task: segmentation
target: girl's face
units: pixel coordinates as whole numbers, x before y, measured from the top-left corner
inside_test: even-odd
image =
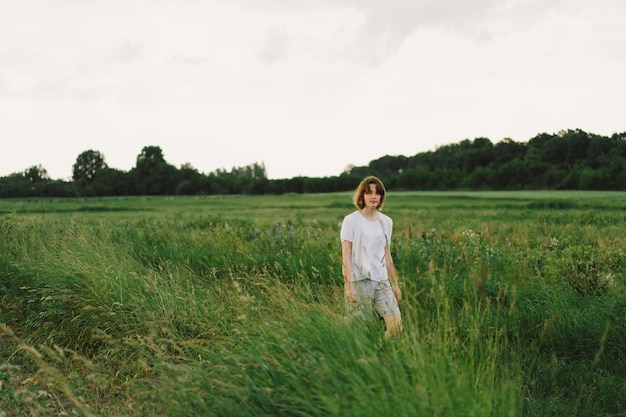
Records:
[[[381,195],[377,188],[376,184],[369,184],[369,188],[365,192],[363,197],[364,199],[366,209],[367,208],[377,209],[380,203]]]

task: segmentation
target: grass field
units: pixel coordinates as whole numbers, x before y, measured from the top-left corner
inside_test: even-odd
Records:
[[[394,219],[392,250],[401,281],[404,332],[386,342],[381,321],[351,322],[345,318],[340,263],[339,221],[352,210],[351,193],[268,196],[178,197],[0,200],[0,416],[395,416],[626,416],[626,193],[589,192],[389,192],[384,211]]]

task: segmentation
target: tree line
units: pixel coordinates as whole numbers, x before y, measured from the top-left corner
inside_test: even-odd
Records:
[[[255,163],[242,167],[233,167],[230,171],[222,168],[205,175],[187,163],[178,168],[167,162],[159,146],[145,146],[137,157],[135,166],[127,172],[107,166],[103,153],[95,150],[81,152],[74,163],[72,180],[54,180],[49,177],[45,168],[40,165],[0,178],[0,198],[153,195],[205,195],[250,194],[316,193],[352,190],[365,175],[376,175],[382,178],[389,188],[397,190],[531,190],[535,189],[626,190],[626,132],[614,134],[610,137],[593,134],[578,129],[561,131],[555,134],[541,133],[526,142],[517,142],[508,138],[494,144],[487,138],[467,139],[412,156],[386,155],[363,166],[349,166],[339,175],[321,178],[301,177],[268,180],[264,163]]]

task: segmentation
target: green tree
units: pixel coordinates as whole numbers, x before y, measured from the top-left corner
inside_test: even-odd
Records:
[[[462,161],[462,168],[465,174],[470,174],[478,168],[485,168],[493,161],[494,155],[493,151],[494,149],[493,143],[487,138],[477,138],[470,142],[465,149],[460,150],[460,158]],[[484,172],[480,176],[484,181]]]
[[[7,182],[2,187],[4,193],[12,193],[14,197],[48,197],[55,196],[55,192],[59,191],[59,196],[66,196],[74,194],[68,192],[62,180],[55,181],[51,180],[46,169],[41,165],[32,166],[21,172],[7,177]]]
[[[405,156],[394,156],[386,155],[370,162],[369,167],[372,171],[380,175],[391,174],[395,174],[403,171],[407,166],[408,158]]]
[[[205,189],[206,181],[204,176],[195,168],[190,163],[184,163],[179,170],[179,177],[180,181],[176,186],[176,194],[183,195],[187,195],[206,194],[208,190]]]
[[[166,162],[161,148],[157,146],[148,146],[143,148],[141,153],[137,156],[136,166],[130,171],[137,191],[141,195],[156,195],[175,194],[177,184],[179,183],[178,178],[178,170],[173,166]]]
[[[129,173],[117,169],[106,167],[97,171],[97,172],[93,180],[88,189],[89,195],[100,196],[112,196],[131,195],[136,194],[134,185],[131,177]]]
[[[88,150],[79,154],[73,166],[73,179],[77,190],[79,194],[84,196],[89,195],[93,195],[93,190],[90,190],[90,186],[93,182],[98,172],[107,167],[104,156],[101,152],[93,150]]]
[[[50,179],[47,170],[41,165],[35,165],[37,166],[32,166],[28,168],[22,172],[22,177],[32,184],[35,184]]]
[[[565,155],[565,161],[569,166],[573,166],[577,161],[586,160],[589,146],[591,141],[589,134],[579,129],[574,130],[561,131],[559,134],[565,141],[567,146],[567,151]]]
[[[561,131],[561,135],[551,135],[544,133],[538,135],[529,141],[529,148],[535,151],[534,155],[542,162],[552,165],[560,165],[567,161],[568,147],[567,140]]]
[[[8,176],[0,178],[0,198],[18,198],[25,197],[29,196],[29,190],[33,187],[29,180],[24,177],[23,173],[14,173]]]
[[[590,139],[587,156],[587,165],[594,169],[600,169],[606,162],[607,156],[615,149],[619,149],[619,142],[611,138],[597,136],[595,136]]]
[[[107,167],[104,156],[100,151],[88,150],[79,154],[73,167],[73,181],[81,181],[83,180],[88,182],[92,181],[97,172],[101,169]]]
[[[505,138],[494,145],[493,157],[493,161],[496,165],[501,166],[499,165],[504,164],[516,159],[523,160],[527,150],[527,145],[525,144],[516,142],[509,138]]]
[[[412,189],[423,190],[430,190],[445,189],[442,180],[442,175],[444,175],[447,170],[433,169],[435,170],[428,169],[422,166],[410,170],[411,180],[412,184],[413,183],[417,185]]]
[[[532,182],[528,171],[528,167],[521,158],[514,158],[507,162],[498,165],[493,175],[491,184],[494,189],[507,190],[518,190],[532,188]]]
[[[479,166],[461,180],[461,184],[460,184],[462,188],[467,188],[477,190],[484,190],[492,188],[490,181],[492,177],[491,169],[481,166]]]

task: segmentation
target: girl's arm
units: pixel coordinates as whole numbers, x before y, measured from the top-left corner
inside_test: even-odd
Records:
[[[390,245],[386,245],[385,250],[386,266],[389,280],[392,286],[393,293],[399,302],[401,298],[401,291],[399,287],[399,283],[397,274],[392,257],[390,250]]]
[[[347,301],[352,302],[356,302],[357,300],[356,294],[354,288],[352,284],[351,272],[352,252],[352,242],[346,240],[342,240],[342,272],[344,283],[344,291]]]

